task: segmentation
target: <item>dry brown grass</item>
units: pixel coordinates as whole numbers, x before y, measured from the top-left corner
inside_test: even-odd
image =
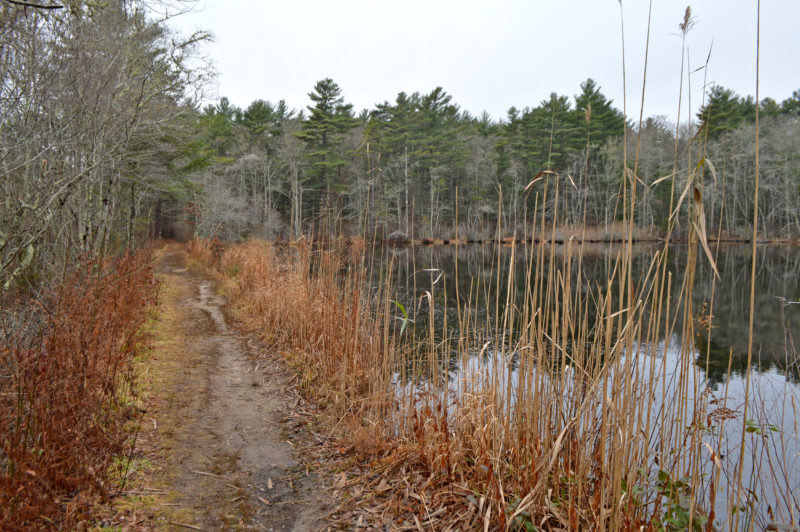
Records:
[[[313,251],[308,247],[283,251],[260,241],[232,247],[222,255],[222,269],[236,272],[238,297],[245,305],[243,312],[272,344],[287,352],[301,376],[301,384],[307,395],[326,406],[338,425],[354,435],[352,446],[363,456],[382,455],[385,471],[403,471],[411,479],[423,479],[406,487],[430,501],[440,500],[444,490],[459,496],[441,500],[447,512],[437,512],[441,519],[462,515],[465,521],[455,520],[450,524],[469,527],[485,520],[502,528],[533,521],[550,528],[612,519],[614,477],[606,470],[613,447],[602,443],[626,417],[611,422],[598,406],[600,382],[608,386],[608,365],[598,364],[598,354],[587,354],[582,393],[574,385],[571,367],[560,351],[557,343],[569,341],[570,322],[560,324],[529,313],[517,347],[499,346],[495,363],[462,375],[461,392],[455,399],[449,395],[439,368],[450,346],[432,344],[430,340],[400,343],[387,296],[368,297],[362,290],[366,275],[358,259],[327,250]],[[469,308],[464,309],[465,325],[458,343],[465,359],[480,347],[482,324],[473,323]],[[516,351],[523,353],[520,364],[530,368],[530,382],[521,382],[518,391],[502,385],[512,377],[502,361]],[[384,505],[396,511],[422,509],[417,504],[399,504],[396,490],[386,490]],[[605,327],[593,332],[595,350],[602,350]],[[571,305],[575,302],[556,302],[560,286],[552,285],[549,305]],[[618,511],[617,522],[631,517],[625,506]],[[624,344],[617,342],[611,355],[618,358]],[[570,502],[566,514],[557,509],[565,500]],[[628,398],[625,404],[630,410],[640,403]],[[378,438],[387,443],[377,447],[368,443]],[[557,260],[569,262],[572,254],[563,254]],[[627,469],[624,464],[613,469],[619,475]],[[531,260],[547,267],[543,256]],[[552,253],[552,248],[538,248],[544,253]],[[588,298],[576,304],[588,305]]]
[[[506,262],[496,264],[492,279],[504,270],[513,280],[515,259],[525,261],[530,280],[521,298],[511,292],[506,301],[491,302],[487,320],[481,322],[471,304],[478,288],[464,286],[456,337],[434,329],[400,332],[402,319],[385,278],[369,292],[366,256],[353,253],[354,245],[339,250],[314,249],[308,244],[281,248],[258,240],[228,247],[219,266],[232,277],[241,315],[263,338],[284,353],[297,372],[303,393],[325,409],[337,444],[357,464],[350,479],[335,482],[335,487],[349,497],[336,514],[342,521],[415,528],[490,529],[625,529],[691,526],[707,527],[723,484],[728,497],[735,465],[717,457],[730,452],[720,433],[736,415],[736,406],[700,388],[701,376],[692,356],[680,355],[679,368],[668,367],[661,338],[684,338],[673,347],[678,353],[695,353],[695,329],[703,309],[669,308],[669,273],[663,268],[664,252],[657,253],[645,278],[629,280],[633,247],[619,245],[608,258],[613,268],[606,285],[590,286],[582,276],[581,245],[516,247]],[[420,304],[423,313],[453,305],[435,288]],[[699,240],[690,241],[688,277],[694,273],[690,262],[704,259]],[[460,359],[458,375],[448,381],[444,367],[454,351]],[[680,298],[690,302],[691,280],[687,278]],[[473,363],[482,354],[484,363]]]
[[[16,314],[25,318],[4,320],[5,341],[0,350],[3,371],[0,394],[0,526],[3,530],[72,529],[83,526],[92,517],[95,503],[113,495],[112,462],[123,457],[129,435],[124,423],[138,415],[130,400],[134,391],[131,361],[148,343],[141,328],[156,300],[157,290],[147,255],[127,255],[119,259],[85,262],[57,288],[32,302],[33,307],[19,310]]]

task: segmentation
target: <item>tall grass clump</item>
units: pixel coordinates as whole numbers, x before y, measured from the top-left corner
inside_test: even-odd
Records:
[[[97,502],[112,495],[115,487],[111,481],[110,465],[124,451],[129,433],[124,425],[137,414],[131,403],[133,388],[132,360],[146,345],[147,338],[142,328],[156,302],[157,289],[148,257],[144,253],[115,259],[85,261],[56,288],[39,294],[33,302],[22,298],[3,309],[3,340],[0,346],[0,506],[0,528],[4,530],[73,529],[86,527]]]
[[[293,246],[279,247],[260,241],[254,241],[229,247],[221,256],[221,271],[236,273],[236,295],[244,304],[242,316],[262,333],[263,340],[282,349],[301,373],[303,388],[317,400],[339,415],[347,414],[376,422],[383,419],[383,415],[373,415],[372,407],[386,402],[391,373],[389,350],[395,345],[385,337],[386,329],[372,313],[371,301],[378,300],[369,291],[363,262],[364,240],[354,239],[346,254],[330,249],[313,249],[310,243],[302,241]]]

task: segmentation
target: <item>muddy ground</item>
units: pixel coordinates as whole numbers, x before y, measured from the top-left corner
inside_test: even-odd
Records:
[[[114,526],[131,530],[252,530],[301,531],[325,529],[324,518],[330,507],[329,492],[314,472],[310,459],[296,449],[306,446],[309,437],[308,419],[296,413],[306,407],[291,385],[291,376],[281,360],[235,330],[222,298],[215,293],[213,280],[187,267],[185,253],[177,246],[158,251],[156,269],[162,285],[161,308],[154,325],[155,343],[146,360],[141,361],[142,409],[136,448],[127,470],[126,492],[118,503]]]

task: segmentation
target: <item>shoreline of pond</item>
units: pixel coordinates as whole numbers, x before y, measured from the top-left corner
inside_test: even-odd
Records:
[[[353,245],[357,240],[370,241],[375,245],[381,245],[389,247],[422,247],[445,246],[498,245],[504,246],[525,245],[548,245],[591,244],[623,245],[629,242],[633,244],[662,245],[667,243],[667,238],[603,238],[599,239],[591,238],[582,239],[578,236],[549,238],[517,238],[513,237],[495,238],[386,238],[366,239],[362,237],[320,238],[311,239],[304,236],[295,240],[273,239],[270,243],[281,246],[294,246],[304,244],[310,244],[314,246],[327,245]],[[766,238],[756,240],[756,245],[795,246],[800,246],[800,239]],[[743,238],[707,238],[708,244],[728,244],[737,245],[752,244],[752,240]],[[670,244],[689,244],[688,239],[684,236],[669,239]]]

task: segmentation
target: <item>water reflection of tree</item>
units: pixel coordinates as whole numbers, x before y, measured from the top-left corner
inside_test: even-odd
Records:
[[[459,336],[457,299],[464,310],[469,302],[474,322],[489,329],[483,333],[488,337],[499,333],[493,330],[495,313],[504,311],[510,268],[515,269],[511,300],[518,309],[522,307],[525,289],[532,285],[525,277],[527,260],[537,260],[539,253],[550,254],[549,246],[518,246],[514,253],[514,265],[510,264],[512,249],[478,246],[441,246],[383,250],[382,265],[392,259],[397,296],[414,315],[416,338],[423,339],[429,327],[429,310],[425,291],[432,292],[435,343]],[[746,363],[749,312],[750,248],[746,245],[712,247],[720,273],[712,296],[713,273],[704,258],[699,260],[693,299],[695,309],[700,309],[705,301],[713,311],[711,341],[704,335],[694,339],[697,349],[696,364],[704,370],[708,367],[708,377],[712,384],[723,381],[727,372],[729,353],[732,353],[731,372],[741,375]],[[764,246],[758,249],[755,304],[754,368],[761,372],[776,369],[797,379],[798,356],[790,341],[796,331],[800,331],[800,305],[784,305],[777,297],[795,301],[800,300],[800,249],[792,247]],[[608,244],[591,248],[583,257],[579,275],[574,263],[571,272],[574,298],[605,285],[614,268],[614,260],[622,247]],[[682,246],[673,246],[667,257],[667,271],[672,273],[671,317],[683,312],[678,304],[681,283],[688,251]],[[655,247],[640,247],[633,259],[634,279],[641,279],[651,264]],[[454,370],[454,360],[442,361],[443,370]],[[546,267],[537,281],[547,282]],[[466,330],[467,337],[478,335],[478,331]],[[594,330],[593,317],[590,312],[589,327]],[[562,270],[560,260],[556,260],[556,270]],[[442,328],[446,317],[449,331]]]
[[[797,301],[800,296],[800,250],[792,247],[763,246],[757,250],[754,331],[754,368],[762,372],[776,369],[798,382],[797,368],[798,354],[792,345],[791,339],[800,328],[800,305],[785,305],[779,298]],[[750,277],[750,246],[729,246],[720,249],[718,264],[721,276],[714,296],[713,325],[710,344],[705,337],[696,342],[699,352],[696,363],[704,369],[709,360],[709,380],[716,383],[724,380],[727,369],[728,356],[731,355],[731,372],[741,375],[746,367],[748,336]],[[712,275],[708,266],[702,265],[698,273],[694,299],[696,304],[711,300]]]

